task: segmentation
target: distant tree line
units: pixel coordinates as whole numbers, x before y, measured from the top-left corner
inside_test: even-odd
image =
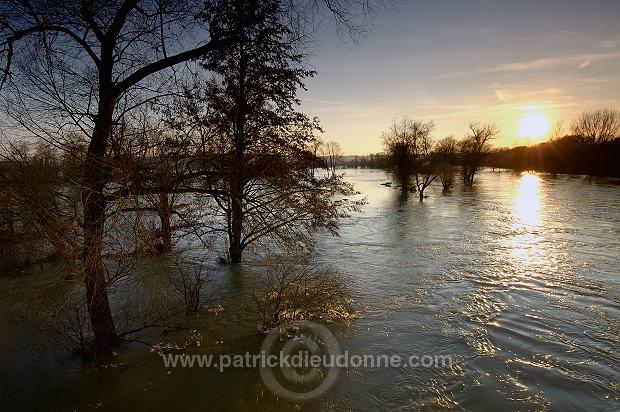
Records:
[[[348,156],[344,157],[341,163],[343,167],[351,168],[372,169],[385,169],[387,166],[387,156],[383,153],[374,153],[376,154],[360,155]]]
[[[620,112],[609,109],[604,109],[583,113],[571,123],[569,133],[562,136],[555,136],[549,141],[532,146],[525,146],[496,149],[485,159],[484,166],[519,170],[533,170],[554,173],[583,174],[597,176],[620,177]]]
[[[452,185],[455,173],[460,173],[464,185],[472,185],[479,167],[507,168],[519,171],[532,170],[554,173],[583,174],[598,176],[620,177],[620,111],[610,109],[582,112],[570,125],[569,133],[562,134],[563,122],[558,122],[551,134],[549,141],[532,146],[522,146],[510,148],[492,148],[491,143],[500,132],[495,125],[470,122],[468,131],[462,139],[458,140],[451,136],[438,141],[428,138],[434,127],[434,122],[423,122],[406,119],[393,123],[383,137],[384,152],[360,156],[345,156],[341,164],[346,167],[389,170],[405,191],[418,192],[417,184],[413,184],[417,174],[420,183],[421,164],[432,165],[431,181],[438,177],[447,191]],[[419,186],[424,189],[424,184]]]

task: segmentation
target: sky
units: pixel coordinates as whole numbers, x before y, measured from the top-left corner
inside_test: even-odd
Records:
[[[301,94],[303,111],[320,119],[324,130],[323,139],[338,141],[346,154],[363,154],[381,152],[381,135],[393,120],[405,117],[436,121],[435,138],[453,135],[460,139],[465,133],[469,122],[496,123],[501,132],[494,144],[500,147],[534,144],[547,139],[557,120],[563,120],[566,132],[572,119],[582,111],[603,108],[620,108],[620,1],[530,0],[462,0],[402,1],[394,7],[377,10],[368,34],[357,45],[345,44],[327,24],[319,30],[308,60],[318,74],[307,82],[308,91]]]

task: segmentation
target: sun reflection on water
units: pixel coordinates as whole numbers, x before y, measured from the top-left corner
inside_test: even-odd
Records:
[[[540,183],[540,177],[529,173],[525,173],[521,177],[515,200],[515,216],[520,223],[531,228],[539,226],[541,222],[541,206]]]
[[[510,240],[510,249],[511,255],[518,258],[521,263],[542,263],[545,259],[541,243],[542,239],[538,230],[542,223],[541,181],[540,177],[529,173],[524,173],[520,178],[514,199],[513,219],[514,219],[513,229],[517,232]]]

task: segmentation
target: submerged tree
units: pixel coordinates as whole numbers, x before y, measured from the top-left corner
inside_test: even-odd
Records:
[[[325,143],[321,138],[315,138],[311,143],[310,141],[309,150],[310,152],[315,159],[319,159],[319,154],[323,147]],[[311,167],[311,172],[314,177],[315,172],[317,165],[315,167],[314,163]]]
[[[121,139],[115,139],[112,145],[116,150],[111,160],[117,173],[112,177],[115,183],[124,187],[126,192],[125,198],[121,203],[119,195],[117,203],[120,212],[135,214],[136,225],[143,223],[143,218],[151,215],[157,217],[158,223],[148,248],[156,253],[166,253],[172,250],[174,230],[179,228],[190,229],[187,225],[191,218],[186,212],[191,208],[182,201],[182,197],[204,194],[215,195],[214,191],[205,190],[202,180],[210,178],[212,172],[203,168],[196,158],[194,142],[187,136],[167,129],[161,125],[152,125],[144,119],[142,124],[125,131]]]
[[[437,176],[436,169],[432,152],[433,145],[431,134],[435,126],[434,121],[418,121],[405,118],[398,122],[394,121],[389,131],[383,134],[383,141],[384,149],[388,156],[388,166],[390,171],[400,184],[404,196],[410,189],[412,177],[414,180],[414,190],[418,190],[420,199],[423,200],[425,190]]]
[[[83,213],[82,226],[84,237],[82,262],[89,314],[96,340],[102,343],[115,341],[117,336],[108,298],[102,255],[102,244],[107,208],[110,202],[108,193],[109,173],[105,166],[111,136],[121,117],[130,110],[156,95],[167,85],[165,79],[148,84],[156,73],[200,56],[209,50],[229,44],[233,39],[205,40],[196,47],[184,49],[179,46],[187,44],[190,36],[202,28],[201,22],[194,18],[202,6],[197,2],[188,0],[162,1],[62,1],[10,0],[4,2],[0,12],[0,26],[2,69],[2,83],[13,82],[13,99],[25,112],[16,115],[31,130],[51,140],[59,140],[54,123],[58,124],[61,130],[81,130],[89,136],[87,153],[82,168],[82,193]],[[41,118],[32,115],[38,111],[42,112]]]
[[[436,162],[436,157],[433,151],[434,147],[434,143],[431,136],[432,131],[435,126],[433,120],[425,123],[413,122],[412,132],[415,138],[414,152],[415,166],[414,170],[415,184],[419,196],[419,200],[423,202],[424,196],[424,192],[429,185],[437,178],[439,174]]]
[[[438,141],[435,147],[435,153],[437,166],[439,175],[444,192],[448,190],[453,186],[454,180],[454,165],[458,148],[458,144],[454,136],[448,136]]]
[[[287,20],[291,18],[278,0],[257,2],[246,0],[214,2],[205,9],[204,17],[209,23],[212,38],[228,37],[235,33],[238,42],[227,50],[214,50],[206,54],[204,66],[212,75],[202,90],[194,91],[194,98],[182,105],[191,109],[187,113],[199,113],[197,127],[204,156],[218,178],[212,187],[226,194],[213,199],[226,225],[218,230],[219,221],[214,222],[213,231],[223,231],[227,234],[229,260],[233,263],[240,262],[245,248],[263,238],[284,242],[297,238],[301,239],[314,228],[323,227],[335,232],[337,219],[346,211],[346,202],[333,196],[352,194],[351,188],[335,176],[321,178],[314,176],[313,169],[319,161],[312,151],[316,144],[314,133],[319,130],[318,120],[310,118],[296,109],[298,105],[297,90],[304,87],[304,80],[314,74],[303,65],[303,34]]]
[[[414,161],[413,156],[414,147],[415,143],[410,132],[410,122],[407,118],[398,122],[393,121],[389,131],[383,133],[382,140],[384,150],[388,157],[388,169],[395,179],[400,183],[402,192],[405,196],[409,190],[410,181],[413,170],[413,165]]]
[[[328,172],[335,176],[337,167],[340,165],[343,155],[343,151],[340,145],[335,141],[328,141],[322,144],[320,152],[326,163],[326,167]]]
[[[476,173],[481,166],[484,160],[491,150],[491,141],[499,134],[499,130],[495,124],[490,124],[482,125],[476,122],[469,122],[469,132],[459,144],[459,151],[462,168],[463,181],[465,185],[472,185]]]
[[[44,260],[64,261],[66,257],[75,257],[77,253],[77,242],[79,217],[78,212],[79,192],[67,185],[69,177],[67,166],[62,160],[57,150],[46,144],[31,144],[11,142],[4,142],[0,149],[0,270]]]
[[[86,292],[88,313],[96,341],[102,344],[116,342],[117,334],[108,297],[108,287],[102,254],[108,212],[120,195],[128,195],[111,180],[109,163],[111,139],[124,118],[144,104],[157,102],[158,97],[169,92],[179,73],[172,70],[182,64],[204,56],[208,52],[229,47],[238,41],[238,31],[211,29],[211,38],[207,34],[207,24],[214,21],[195,18],[204,10],[205,2],[193,0],[61,0],[5,0],[0,5],[0,86],[12,118],[30,135],[45,139],[66,150],[64,139],[69,133],[78,132],[86,136],[83,162],[79,166],[81,197],[81,212],[80,227],[82,234],[81,270]],[[309,2],[311,12],[321,5],[329,9],[344,28],[354,32],[358,26],[349,7],[351,2]],[[289,7],[292,15],[305,13],[304,2],[278,2]],[[207,7],[215,7],[220,2],[206,1]]]

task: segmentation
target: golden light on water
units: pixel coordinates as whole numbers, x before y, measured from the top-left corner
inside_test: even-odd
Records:
[[[525,173],[520,178],[514,199],[513,217],[514,221],[513,227],[516,232],[509,242],[510,251],[511,255],[517,259],[520,265],[526,264],[541,263],[545,261],[546,257],[541,243],[542,239],[541,235],[538,230],[542,222],[541,182],[539,177],[533,174]]]
[[[517,191],[517,195],[515,198],[515,216],[520,223],[529,227],[538,226],[541,222],[540,178],[538,176],[528,173],[524,173],[521,177]]]
[[[551,127],[551,122],[548,117],[538,112],[525,114],[519,121],[519,137],[528,138],[539,140],[545,137],[550,133]]]

